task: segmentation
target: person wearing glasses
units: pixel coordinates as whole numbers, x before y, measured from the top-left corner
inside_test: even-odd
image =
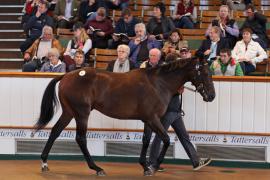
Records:
[[[129,61],[128,56],[129,58],[130,49],[127,45],[123,44],[122,44],[117,47],[117,59],[110,62],[107,67],[107,71],[114,72],[122,73],[127,72],[135,68],[135,66],[133,62]]]

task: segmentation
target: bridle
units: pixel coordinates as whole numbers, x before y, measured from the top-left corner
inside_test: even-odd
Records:
[[[197,88],[195,90],[191,88],[184,86],[184,88],[193,92],[199,92],[205,95],[206,95],[206,92],[204,90],[204,84],[202,83],[201,72],[203,66],[208,66],[208,63],[200,64],[199,62],[195,65],[196,75],[193,79],[196,83],[196,81],[199,82],[200,82],[198,86],[196,87],[194,83],[193,85]]]

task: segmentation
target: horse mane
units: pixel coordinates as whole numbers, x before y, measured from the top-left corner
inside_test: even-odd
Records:
[[[190,58],[184,59],[178,58],[175,60],[168,62],[166,62],[163,64],[162,65],[151,68],[148,68],[147,71],[148,73],[155,72],[165,73],[170,72],[183,68],[187,65],[194,61],[196,58],[192,57],[194,58]]]

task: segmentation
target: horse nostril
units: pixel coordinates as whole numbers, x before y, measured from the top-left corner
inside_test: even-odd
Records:
[[[215,94],[211,94],[210,96],[209,94],[209,99],[208,99],[210,102],[214,100],[215,96]]]

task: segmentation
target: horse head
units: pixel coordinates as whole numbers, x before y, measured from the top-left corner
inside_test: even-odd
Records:
[[[191,62],[193,66],[191,71],[189,71],[189,78],[192,84],[196,87],[196,91],[198,91],[201,95],[202,96],[204,101],[209,102],[213,101],[215,97],[215,89],[213,83],[212,77],[208,64],[205,60],[203,60],[196,58],[192,58],[192,62]]]

